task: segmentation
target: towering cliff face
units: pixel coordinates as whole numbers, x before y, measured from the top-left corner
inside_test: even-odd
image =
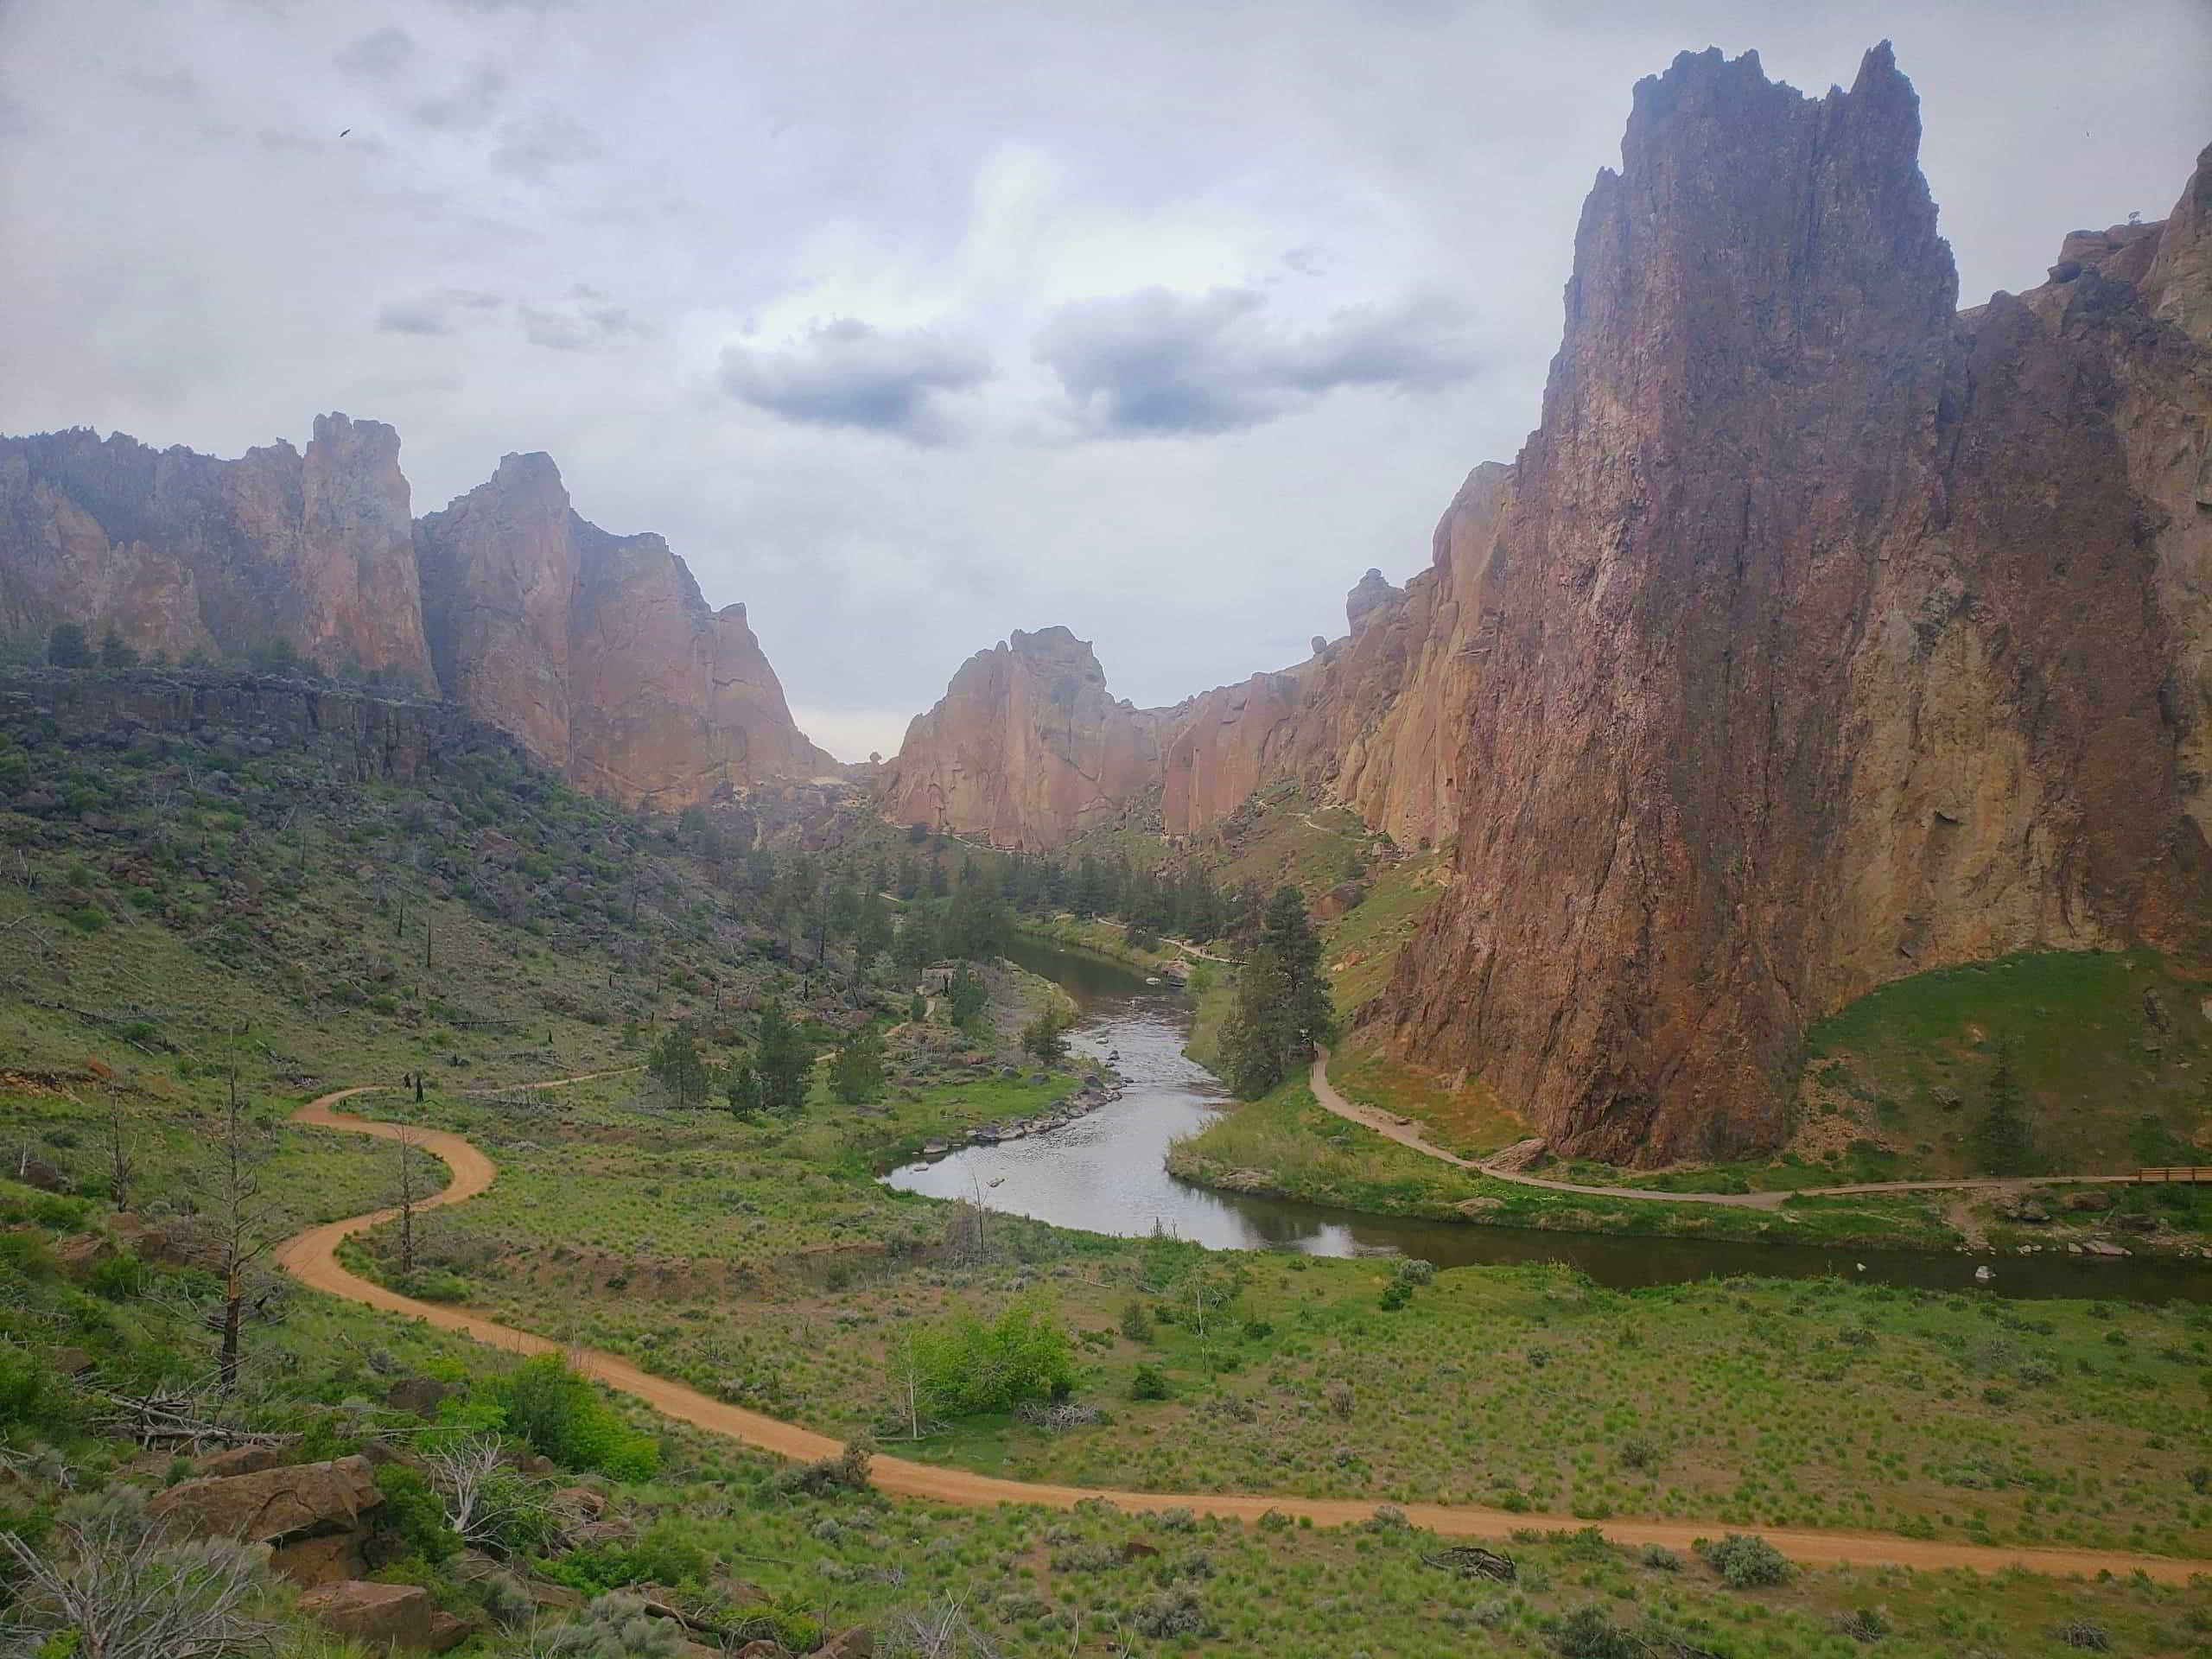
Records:
[[[1350,598],[1351,633],[1300,664],[1156,712],[1163,829],[1192,835],[1275,779],[1311,783],[1406,844],[1452,844],[1453,878],[1364,1028],[1423,1064],[1480,1075],[1567,1151],[1635,1163],[1734,1152],[1775,1141],[1807,1025],[1891,978],[2017,950],[2152,944],[2190,964],[2212,957],[2212,150],[2166,222],[2069,235],[2044,286],[1959,314],[1953,266],[1917,164],[1918,102],[1884,46],[1869,54],[1853,87],[1815,100],[1766,80],[1756,59],[1688,54],[1637,89],[1619,173],[1603,172],[1586,207],[1541,426],[1514,466],[1477,467],[1437,529],[1432,566],[1399,592],[1370,572]],[[991,779],[981,796],[942,790],[934,822],[1046,845],[1073,820],[1028,810],[1034,774],[993,746],[1026,728],[1017,683],[999,679],[992,719],[960,721],[959,777]],[[916,724],[925,748],[940,749],[944,724]]]
[[[544,454],[508,455],[488,483],[415,524],[392,428],[334,415],[319,417],[304,454],[281,442],[232,461],[79,431],[0,441],[0,637],[42,637],[58,621],[79,621],[96,639],[110,631],[144,654],[240,659],[281,642],[328,671],[376,671],[410,690],[443,694],[471,714],[502,728],[582,785],[626,801],[679,805],[761,780],[817,777],[837,766],[799,733],[740,605],[711,612],[683,564],[658,536],[612,537],[575,516],[555,466]]]
[[[684,564],[657,534],[615,537],[575,514],[551,458],[535,454],[505,456],[493,479],[416,526],[430,642],[447,690],[480,717],[503,727],[586,787],[625,801],[677,804],[709,798],[719,788],[832,772],[836,765],[797,731],[779,683],[738,606],[711,612]]]
[[[1452,690],[1459,845],[1452,887],[1410,947],[1374,1023],[1408,1054],[1478,1071],[1571,1151],[1643,1162],[1770,1142],[1806,1023],[1890,977],[2024,947],[2151,942],[2193,962],[2206,959],[2212,887],[2204,832],[2208,527],[2197,495],[2212,391],[2202,330],[2203,175],[2170,226],[2070,238],[2049,287],[1957,315],[1952,266],[1916,164],[1917,102],[1884,47],[1869,54],[1852,90],[1814,101],[1766,81],[1755,60],[1689,55],[1637,89],[1619,174],[1602,173],[1586,209],[1541,427],[1521,457],[1491,532],[1473,538],[1487,641]]]
[[[911,724],[899,753],[887,766],[880,786],[882,809],[896,821],[983,836],[998,845],[1031,850],[1062,845],[1090,823],[1116,817],[1159,779],[1159,716],[1112,698],[1090,645],[1061,626],[1029,632],[1015,630],[1006,642],[971,657],[955,674],[944,698]]]
[[[110,631],[143,652],[241,654],[282,641],[324,668],[378,671],[418,690],[435,686],[422,630],[406,481],[398,468],[398,437],[390,426],[321,416],[304,455],[283,442],[226,462],[177,448],[158,453],[119,433],[104,442],[83,430],[0,441],[0,632],[41,635],[58,621],[81,621],[96,639]]]

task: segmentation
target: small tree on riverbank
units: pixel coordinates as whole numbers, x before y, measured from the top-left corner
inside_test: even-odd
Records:
[[[1068,1021],[1058,1006],[1048,1003],[1024,1028],[1021,1036],[1022,1046],[1041,1065],[1051,1066],[1064,1061],[1069,1052],[1065,1034]]]
[[[1327,1039],[1334,1025],[1328,989],[1320,965],[1320,945],[1298,890],[1285,885],[1269,901],[1262,916],[1258,938],[1238,972],[1236,1003],[1224,1030],[1222,1046],[1226,1078],[1240,1097],[1256,1098],[1275,1088],[1309,1060],[1317,1044]]]

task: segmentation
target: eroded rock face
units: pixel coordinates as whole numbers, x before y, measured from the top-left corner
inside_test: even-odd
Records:
[[[821,776],[837,766],[798,732],[776,677],[738,605],[712,612],[684,563],[658,535],[613,537],[575,514],[550,458],[507,455],[491,480],[416,525],[430,639],[448,690],[480,717],[516,733],[532,751],[588,788],[625,802],[682,805],[762,780]]]
[[[416,690],[435,689],[422,625],[411,538],[409,487],[398,467],[399,438],[390,426],[334,414],[319,416],[304,454],[283,441],[229,462],[177,448],[159,453],[119,433],[103,442],[85,429],[0,441],[0,632],[37,637],[59,621],[79,620],[95,640],[111,629],[128,645],[180,659],[195,652],[241,657],[281,640],[326,670],[375,671]]]
[[[1006,642],[971,657],[955,674],[944,700],[912,722],[899,755],[887,765],[880,786],[884,810],[896,821],[987,837],[998,846],[1029,849],[1058,847],[1090,823],[1116,817],[1160,779],[1159,715],[1112,698],[1090,645],[1061,626],[1029,632],[1015,630]]]
[[[147,1512],[195,1538],[220,1537],[247,1542],[267,1542],[350,1530],[363,1514],[384,1502],[366,1459],[354,1456],[334,1460],[190,1479],[157,1492],[148,1501]]]
[[[829,775],[837,765],[800,734],[741,605],[710,611],[683,561],[658,536],[613,537],[575,515],[556,466],[545,454],[509,454],[488,482],[417,523],[411,521],[397,434],[388,425],[321,416],[304,454],[281,442],[231,461],[78,431],[0,441],[0,637],[42,638],[57,621],[79,621],[96,642],[110,631],[142,654],[239,661],[283,643],[329,671],[372,671],[388,683],[446,698],[518,737],[531,752],[582,785],[631,804],[685,804],[759,782]]]
[[[2208,522],[2193,499],[2212,400],[2212,364],[2192,334],[2205,265],[2154,226],[2070,237],[2047,288],[1957,315],[1952,266],[1916,164],[1917,102],[1884,47],[1870,54],[1853,89],[1815,101],[1766,81],[1755,60],[1687,55],[1637,89],[1619,174],[1602,173],[1586,208],[1541,426],[1516,465],[1493,527],[1471,539],[1486,620],[1456,686],[1458,853],[1452,887],[1409,949],[1373,1024],[1427,1065],[1470,1067],[1535,1118],[1555,1148],[1635,1162],[1731,1152],[1773,1141],[1805,1025],[1891,977],[2028,946],[2096,947],[2139,939],[2202,962],[2212,901],[2204,830]],[[2171,226],[2196,247],[2207,193],[2202,171]]]

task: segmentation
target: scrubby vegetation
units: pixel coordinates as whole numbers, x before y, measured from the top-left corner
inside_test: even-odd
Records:
[[[931,1139],[1037,1112],[1077,1080],[1055,1057],[1056,994],[995,957],[1016,922],[1057,901],[1140,941],[1220,909],[1217,955],[1243,954],[1262,923],[1245,895],[1338,837],[1330,825],[1252,826],[1204,879],[1095,849],[1046,870],[892,830],[815,800],[768,797],[672,819],[612,811],[490,748],[405,786],[345,779],[308,756],[204,736],[86,750],[19,726],[0,760],[0,1639],[40,1659],[268,1652],[286,1659],[359,1659],[303,1611],[284,1550],[343,1535],[344,1570],[467,1626],[463,1652],[497,1656],[811,1650],[861,1624],[878,1654],[1623,1652],[1792,1656],[1973,1653],[2184,1652],[2206,1642],[2198,1596],[2149,1583],[1799,1569],[1774,1577],[1761,1529],[1850,1526],[1945,1540],[2212,1550],[2212,1494],[2200,1480],[2210,1331],[2200,1309],[2014,1303],[1841,1285],[1745,1281],[1617,1294],[1544,1268],[1440,1271],[1421,1262],[1213,1255],[1171,1239],[1108,1240],[890,1191],[870,1178]],[[782,1465],[604,1393],[556,1356],[518,1359],[296,1287],[272,1270],[273,1247],[296,1229],[404,1200],[407,1213],[347,1247],[367,1276],[582,1344],[847,1442],[819,1464]],[[963,1510],[890,1500],[867,1485],[872,1444],[917,1459],[1074,1484],[1354,1497],[1368,1520],[1337,1529],[1106,1508]],[[1524,1194],[1337,1139],[1292,1085],[1225,1121],[1198,1157],[1273,1156],[1332,1196],[1430,1214]],[[372,1496],[344,1527],[279,1539],[276,1560],[162,1518],[218,1457],[292,1467],[365,1454]],[[1430,1499],[1591,1519],[1673,1516],[1713,1524],[1706,1551],[1631,1551],[1579,1531],[1500,1539],[1512,1576],[1470,1574],[1397,1506]],[[361,1083],[365,1114],[465,1134],[499,1163],[499,1180],[466,1206],[426,1206],[444,1173],[421,1149],[291,1123],[305,1099]],[[1400,867],[1357,842],[1375,894]]]

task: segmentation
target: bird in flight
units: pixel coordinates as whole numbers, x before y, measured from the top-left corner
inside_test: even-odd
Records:
[[[341,130],[338,137],[343,138],[350,134],[351,127]]]

